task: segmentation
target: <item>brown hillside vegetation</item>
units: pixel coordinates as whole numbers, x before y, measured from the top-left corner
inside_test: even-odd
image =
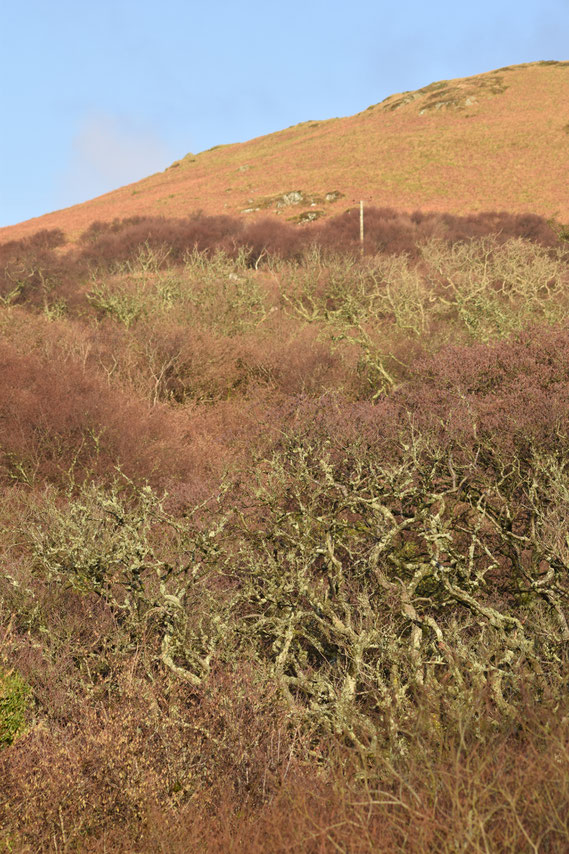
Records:
[[[6,243],[0,253],[0,852],[62,852],[375,854],[379,852],[566,852],[569,848],[569,434],[569,244],[537,214],[404,214],[370,208],[366,254],[360,255],[355,218],[347,213],[301,229],[271,218],[252,222],[226,215],[101,217],[70,245],[57,227]],[[461,104],[436,107],[436,98],[459,98],[437,88],[384,112],[390,117],[428,103],[427,120]],[[493,76],[480,95],[480,106],[507,95]],[[565,68],[532,67],[510,73],[566,74]]]
[[[490,210],[506,210],[518,214],[530,212],[569,223],[569,206],[566,187],[569,164],[568,121],[569,61],[522,64],[462,79],[432,83],[417,91],[394,95],[352,117],[307,122],[251,141],[217,147],[194,156],[189,154],[159,173],[80,205],[0,230],[0,242],[21,237],[43,228],[60,228],[73,238],[95,221],[137,216],[160,216],[184,218],[200,210],[209,215],[231,215],[253,219],[269,215],[288,221],[303,221],[335,215],[363,200],[372,205],[411,211],[418,209],[464,215]]]

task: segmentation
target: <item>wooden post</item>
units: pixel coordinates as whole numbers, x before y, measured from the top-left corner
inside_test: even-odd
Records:
[[[360,246],[361,254],[363,257],[364,251],[364,214],[363,199],[360,202]]]

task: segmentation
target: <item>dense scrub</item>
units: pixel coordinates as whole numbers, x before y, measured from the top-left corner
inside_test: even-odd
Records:
[[[554,851],[569,848],[569,710],[567,672],[569,645],[569,441],[568,256],[538,219],[406,217],[379,211],[373,253],[339,253],[350,215],[297,238],[301,231],[261,223],[235,232],[226,217],[189,222],[137,221],[92,226],[77,249],[62,253],[62,235],[49,233],[2,249],[5,267],[0,323],[0,555],[0,851]]]
[[[41,231],[30,237],[0,245],[0,300],[4,303],[31,301],[43,306],[51,305],[54,311],[54,290],[68,301],[73,301],[77,279],[87,276],[93,268],[99,269],[134,260],[143,246],[161,260],[159,264],[181,263],[188,253],[221,251],[232,257],[242,256],[251,267],[268,254],[285,259],[300,259],[313,244],[327,251],[354,253],[359,252],[359,213],[355,208],[322,224],[300,227],[270,219],[248,222],[227,216],[207,216],[199,214],[183,219],[169,219],[158,217],[133,217],[111,222],[94,222],[81,236],[76,246],[62,254],[56,250],[65,245],[65,235],[58,229]],[[517,215],[489,212],[466,217],[419,212],[404,214],[390,208],[371,208],[366,210],[365,253],[372,255],[378,252],[417,254],[418,244],[428,238],[439,237],[449,244],[496,233],[502,240],[519,237],[550,247],[559,243],[563,228],[536,215]]]

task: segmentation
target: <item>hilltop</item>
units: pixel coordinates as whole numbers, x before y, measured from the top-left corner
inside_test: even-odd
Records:
[[[565,222],[569,221],[569,201],[563,187],[569,170],[569,117],[563,105],[569,103],[569,62],[546,61],[506,67],[470,77],[432,83],[416,91],[395,94],[351,117],[308,122],[242,143],[218,146],[196,155],[188,154],[162,172],[78,205],[0,230],[0,241],[16,239],[43,228],[61,228],[72,238],[94,221],[141,215],[186,216],[200,210],[207,214],[226,214],[248,218],[271,215],[299,223],[338,214],[362,199],[370,204],[406,210],[418,209],[463,214],[505,209],[512,213],[530,212]]]

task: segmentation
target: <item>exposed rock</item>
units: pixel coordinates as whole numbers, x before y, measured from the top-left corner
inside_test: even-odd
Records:
[[[325,212],[322,210],[306,210],[294,217],[289,218],[288,221],[300,224],[308,223],[316,220],[323,216]]]
[[[300,191],[292,191],[283,194],[275,200],[275,204],[277,208],[282,207],[286,207],[292,205],[300,204],[304,199],[304,194]]]
[[[497,74],[480,76],[467,78],[451,85],[446,81],[439,81],[414,92],[406,93],[394,100],[388,98],[382,105],[382,109],[389,111],[394,111],[408,104],[419,101],[419,115],[448,109],[457,110],[462,110],[477,103],[481,97],[488,97],[502,94],[508,87],[504,82],[504,76]]]
[[[310,194],[300,190],[295,190],[279,194],[255,199],[251,198],[247,200],[247,204],[254,210],[263,210],[272,209],[278,214],[284,211],[285,209],[299,205],[309,205],[313,207],[321,205],[325,203],[332,203],[343,197],[344,194],[337,190],[328,192],[324,197],[317,194]]]

